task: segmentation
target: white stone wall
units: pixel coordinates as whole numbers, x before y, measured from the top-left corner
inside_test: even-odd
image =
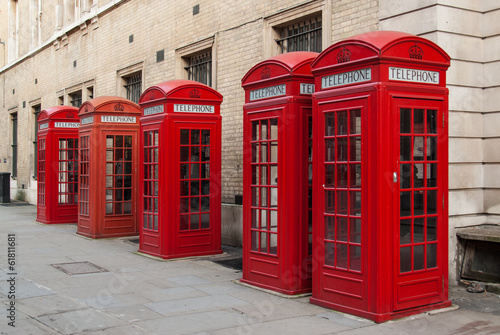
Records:
[[[449,224],[450,282],[455,283],[460,264],[457,258],[457,247],[456,228],[466,226],[499,221],[498,216],[500,212],[500,155],[498,150],[500,133],[499,81],[500,71],[500,3],[493,1],[451,0],[430,0],[414,1],[380,0],[380,30],[400,30],[427,38],[440,45],[452,58],[451,65],[447,74],[447,84],[450,90],[449,105],[449,133],[450,137],[449,164]]]

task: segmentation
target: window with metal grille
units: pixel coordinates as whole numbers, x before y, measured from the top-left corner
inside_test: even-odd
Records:
[[[210,50],[206,52],[202,53],[192,56],[188,58],[188,66],[185,67],[185,69],[188,73],[188,79],[200,82],[209,86],[212,86],[212,54]]]
[[[303,51],[322,52],[322,27],[321,16],[309,19],[279,28],[281,31],[281,38],[277,39],[276,41],[280,47],[280,52],[283,53],[295,51]]]
[[[142,86],[142,74],[139,72],[123,78],[125,80],[125,84],[124,86],[126,90],[126,98],[136,103],[138,103],[140,96],[142,92],[141,90]]]
[[[82,102],[82,94],[81,90],[73,93],[69,94],[70,100],[71,105],[78,108],[79,107],[81,106]]]
[[[18,120],[17,113],[15,113],[11,115],[12,119],[12,177],[17,177],[17,158],[18,148],[17,144],[18,140]]]
[[[34,139],[33,143],[34,147],[34,168],[33,177],[35,180],[37,179],[38,157],[37,142],[38,144],[38,126],[37,119],[39,114],[41,110],[41,106],[39,105],[35,105],[37,106],[33,106],[33,111],[35,123],[34,121]]]

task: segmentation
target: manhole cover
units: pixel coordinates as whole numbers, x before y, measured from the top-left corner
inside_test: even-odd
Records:
[[[73,263],[68,263],[50,264],[53,266],[69,275],[73,275],[88,274],[95,273],[108,272],[107,270],[92,263],[88,262],[71,262]]]

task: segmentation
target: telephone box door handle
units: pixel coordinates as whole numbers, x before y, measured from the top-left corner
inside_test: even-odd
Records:
[[[397,172],[394,172],[393,175],[393,182],[396,183],[397,183],[398,179],[398,177]]]

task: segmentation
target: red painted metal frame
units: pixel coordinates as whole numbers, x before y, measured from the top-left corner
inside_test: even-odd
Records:
[[[242,85],[245,90],[243,133],[243,273],[242,282],[290,295],[311,292],[311,233],[309,188],[310,166],[310,131],[309,127],[312,113],[311,97],[314,90],[310,64],[318,54],[311,52],[291,52],[268,59],[254,66],[242,79]],[[301,92],[301,83],[310,90]],[[272,94],[270,87],[281,87]]]
[[[425,39],[400,32],[379,31],[359,35],[334,44],[321,53],[311,65],[315,77],[316,91],[313,97],[313,150],[321,154],[315,156],[313,163],[314,176],[313,187],[313,229],[314,250],[312,303],[367,318],[379,322],[450,305],[448,298],[448,93],[446,86],[446,71],[450,63],[450,58],[439,46]],[[437,241],[418,243],[415,236],[410,251],[428,244],[437,245],[436,266],[430,260],[422,271],[410,260],[414,270],[407,273],[400,272],[400,181],[403,177],[400,172],[400,109],[403,105],[409,108],[436,111],[438,134],[427,135],[437,139],[437,185],[431,191],[437,190],[436,215],[423,215],[416,219],[425,220],[430,216],[438,218]],[[328,114],[360,109],[361,148],[361,232],[360,249],[351,249],[360,251],[360,267],[351,269],[347,266],[329,263],[330,258],[325,249],[329,226],[325,226],[325,217],[329,217],[325,207],[325,193],[328,189],[325,171],[325,150],[326,136],[325,119]],[[431,71],[439,74],[439,82],[423,83],[406,80],[395,80],[389,76],[390,67]],[[336,261],[342,258],[343,239],[335,235],[331,238],[336,244]],[[352,72],[360,69],[372,72],[370,77],[353,80]],[[336,221],[337,234],[342,217],[337,206],[332,216]],[[332,188],[336,193],[351,186],[340,186],[338,179]],[[426,187],[416,190],[416,194],[426,192]],[[417,226],[414,222],[411,232],[416,233]],[[416,213],[408,220],[415,220]],[[345,77],[329,77],[340,74]],[[340,159],[337,152],[335,162]],[[429,258],[433,254],[424,252]],[[338,140],[338,134],[331,137]],[[428,222],[429,233],[432,227]],[[416,251],[412,257],[417,258]]]
[[[120,97],[106,96],[93,99],[82,104],[79,110],[79,115],[81,124],[79,129],[80,179],[77,234],[93,238],[100,238],[117,237],[139,235],[139,230],[137,216],[137,203],[140,199],[139,192],[139,127],[140,107],[131,101]]]
[[[78,134],[78,127],[68,127],[79,123],[78,108],[69,106],[55,106],[41,111],[37,119],[38,133],[38,163],[37,180],[38,184],[37,221],[48,224],[71,223],[77,223],[77,205],[76,198],[78,186],[77,178],[78,174],[77,169],[78,159],[78,148],[77,144]],[[60,150],[58,142],[67,143],[69,139],[73,144],[73,148]]]
[[[141,96],[139,102],[142,109],[141,126],[141,161],[145,167],[140,172],[141,183],[140,192],[144,199],[139,206],[140,238],[139,251],[165,259],[222,253],[221,244],[221,125],[220,106],[223,99],[221,94],[206,85],[191,80],[171,80],[148,88]],[[158,135],[158,140],[151,142],[149,134]],[[153,159],[151,152],[158,152],[157,157]]]

